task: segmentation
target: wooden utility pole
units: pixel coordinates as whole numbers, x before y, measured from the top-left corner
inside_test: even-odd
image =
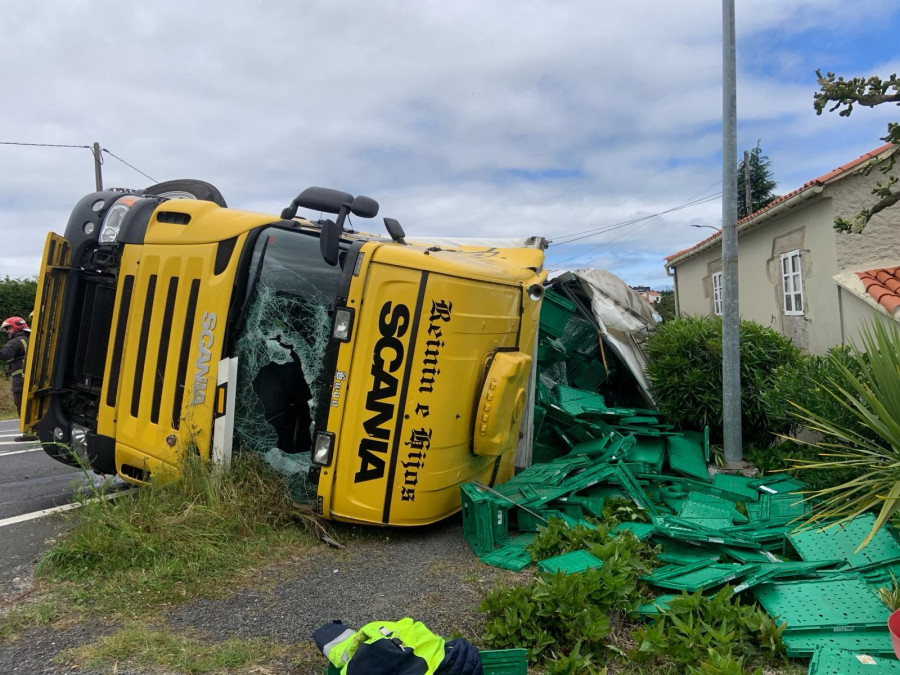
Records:
[[[750,177],[749,156],[749,152],[745,150],[744,153],[744,169],[745,191],[745,203],[746,211],[745,216],[750,216],[754,211],[752,204],[752,190]]]
[[[98,142],[93,142],[92,151],[94,158],[95,179],[96,191],[102,191],[103,187],[102,182],[102,172],[101,167],[102,163],[101,156],[101,149]]]

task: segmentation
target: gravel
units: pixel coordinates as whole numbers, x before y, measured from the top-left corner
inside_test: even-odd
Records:
[[[321,545],[297,560],[280,563],[262,571],[252,583],[221,599],[198,599],[161,613],[159,625],[173,632],[217,641],[232,638],[264,638],[283,644],[312,644],[311,633],[322,624],[338,618],[353,629],[373,620],[392,620],[409,616],[427,625],[433,632],[446,637],[461,635],[476,642],[484,619],[476,610],[485,591],[502,583],[511,583],[523,576],[481,564],[463,538],[461,517],[457,516],[436,525],[418,528],[366,531],[361,537],[345,539],[346,549],[340,550]],[[0,643],[0,673],[56,674],[85,672],[75,663],[54,661],[67,649],[88,644],[116,630],[119,626],[94,621],[61,629],[47,627],[30,630],[13,642]],[[246,672],[303,674],[324,672],[324,657],[301,664],[277,663],[254,668]],[[114,672],[124,675],[131,673],[167,673],[161,669],[129,670],[119,667]],[[338,528],[347,537],[355,530]]]

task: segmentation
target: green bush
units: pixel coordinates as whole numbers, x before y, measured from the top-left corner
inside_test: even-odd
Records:
[[[855,517],[871,509],[879,512],[871,530],[859,547],[867,545],[876,532],[900,511],[900,376],[900,330],[895,322],[874,321],[862,330],[861,345],[851,348],[853,368],[837,363],[840,379],[829,379],[821,385],[838,405],[855,417],[855,424],[849,429],[826,414],[799,407],[799,416],[806,429],[822,434],[824,440],[817,443],[819,458],[813,461],[797,460],[797,464],[805,470],[855,471],[857,476],[843,483],[815,491],[814,513],[809,522],[827,521]]]
[[[732,587],[726,586],[713,596],[707,597],[699,591],[690,595],[685,593],[671,600],[650,627],[636,629],[634,637],[637,648],[632,655],[633,659],[651,664],[655,673],[683,673],[687,668],[692,673],[727,673],[744,674],[745,670],[743,660],[771,660],[783,652],[781,634],[787,625],[778,626],[766,612],[757,607],[742,605],[739,597],[734,595]]]
[[[834,382],[845,389],[849,384],[844,373],[849,372],[858,378],[862,373],[861,367],[853,357],[851,348],[846,345],[837,345],[828,350],[826,356],[812,355],[802,356],[797,362],[775,368],[769,387],[763,396],[767,414],[777,424],[787,429],[789,433],[796,433],[802,426],[797,406],[831,419],[837,426],[874,437],[849,409],[830,393]]]
[[[542,574],[527,584],[493,591],[486,596],[479,609],[487,615],[482,640],[488,648],[498,649],[520,647],[528,648],[531,663],[545,663],[549,673],[582,673],[603,672],[599,665],[611,655],[607,642],[610,631],[610,614],[622,618],[641,602],[639,577],[650,570],[651,547],[639,541],[630,533],[610,538],[606,526],[569,528],[562,520],[554,519],[542,530],[528,550],[537,561],[576,550],[586,550],[604,562],[601,568],[588,570],[583,574]]]
[[[699,430],[709,425],[711,442],[721,443],[723,417],[721,320],[716,317],[684,317],[662,324],[646,343],[648,361],[647,372],[658,408],[676,425],[684,429]],[[788,431],[791,426],[783,421],[771,419],[764,403],[764,394],[771,386],[774,370],[780,366],[789,368],[800,362],[800,352],[788,339],[771,329],[751,321],[740,321],[741,398],[743,439],[745,443],[764,447],[773,444],[776,434]]]
[[[768,448],[744,448],[744,458],[757,467],[762,474],[770,474],[774,472],[786,472],[805,482],[810,490],[820,490],[848,482],[862,474],[861,470],[851,467],[840,467],[812,469],[798,467],[798,462],[819,462],[823,459],[820,455],[821,449],[815,446],[790,439],[786,439]]]

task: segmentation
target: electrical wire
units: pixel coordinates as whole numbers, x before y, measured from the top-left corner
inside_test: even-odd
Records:
[[[559,261],[555,261],[552,265],[560,265],[594,252],[629,234],[633,234],[644,230],[651,220],[662,215],[719,199],[723,193],[720,192],[698,199],[699,196],[722,182],[718,181],[696,193],[680,204],[667,210],[603,228],[566,235],[570,238],[559,243],[564,244],[639,223],[644,223],[633,230],[624,232],[589,249],[580,251],[574,255]],[[550,246],[557,245],[556,239]]]
[[[91,149],[91,146],[85,145],[52,144],[38,143],[10,142],[0,141],[0,144],[5,145],[25,146],[42,147],[76,148],[85,149]]]
[[[160,182],[155,179],[132,165],[119,157],[106,148],[101,148],[101,151],[106,153],[132,169],[155,183]]]
[[[708,202],[717,200],[721,197],[721,193],[717,193],[712,195],[662,211],[612,225],[594,229],[578,235],[564,235],[562,239],[554,239],[550,245],[551,247],[570,243],[595,236],[596,235],[616,230],[659,217],[663,215]]]
[[[722,196],[720,191],[715,194],[700,198],[695,198],[697,195],[678,205],[662,211],[612,225],[600,227],[564,235],[559,239],[554,239],[550,246],[555,245],[568,243],[613,230],[666,214],[718,199]],[[698,195],[707,190],[702,190]]]
[[[93,150],[93,146],[87,145],[55,144],[43,143],[36,143],[14,142],[0,141],[0,145],[24,146],[29,147],[77,148]],[[100,148],[100,152],[96,158],[99,163],[103,164],[102,153],[108,154],[122,163],[155,183],[159,182],[158,181],[136,167],[121,158],[106,148]]]

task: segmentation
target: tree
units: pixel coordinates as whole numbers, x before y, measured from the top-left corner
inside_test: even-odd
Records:
[[[675,307],[674,290],[664,290],[660,292],[660,298],[654,310],[659,314],[663,321],[671,320],[675,319]]]
[[[0,322],[11,316],[20,316],[28,320],[29,313],[33,310],[38,282],[34,279],[13,279],[7,276],[0,280]],[[6,339],[5,333],[0,333],[0,344],[5,343]]]
[[[831,112],[838,110],[841,117],[850,116],[855,104],[871,108],[886,103],[896,103],[900,106],[900,80],[895,73],[885,80],[876,76],[846,80],[830,72],[823,76],[820,70],[816,70],[820,90],[814,96],[814,106],[817,115],[821,115],[828,105],[833,104],[827,111]],[[900,192],[893,189],[898,182],[898,176],[889,176],[885,182],[878,182],[871,192],[878,199],[869,207],[862,210],[851,220],[839,217],[835,219],[834,228],[841,232],[862,233],[872,216],[900,201]],[[898,152],[900,152],[900,124],[892,122],[888,124],[888,134],[881,139],[894,145],[893,151],[887,158],[868,164],[859,171],[867,176],[876,165],[885,176],[894,168]]]
[[[751,195],[751,202],[749,210],[746,203],[745,163],[743,159],[738,163],[737,192],[738,220],[744,218],[768,205],[778,197],[772,193],[777,184],[772,178],[770,158],[762,154],[759,139],[756,146],[749,154],[749,160]]]

